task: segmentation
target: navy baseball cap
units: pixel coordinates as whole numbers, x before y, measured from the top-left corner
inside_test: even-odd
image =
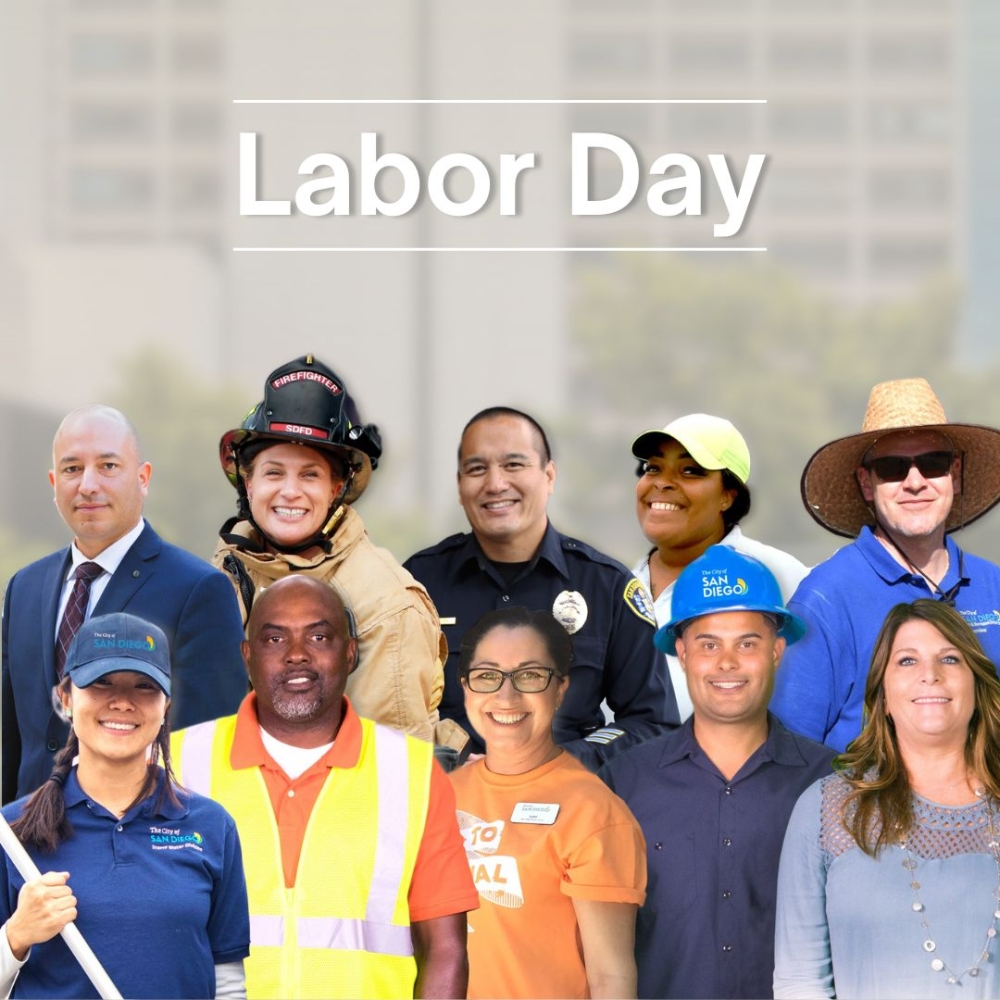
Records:
[[[169,649],[166,637],[160,628],[139,617],[125,613],[113,613],[90,618],[83,623],[74,637],[67,654],[65,673],[78,688],[88,687],[107,674],[119,671],[134,671],[145,675],[157,684],[169,698],[171,691]]]

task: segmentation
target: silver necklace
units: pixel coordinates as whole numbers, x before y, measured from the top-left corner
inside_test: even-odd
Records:
[[[975,961],[961,973],[955,972],[936,952],[936,943],[933,938],[925,907],[919,896],[921,885],[915,875],[918,865],[911,855],[905,836],[899,843],[905,855],[902,866],[908,873],[914,900],[910,907],[917,915],[925,935],[923,946],[924,952],[934,955],[929,965],[934,972],[947,972],[947,984],[958,985],[965,976],[976,979],[980,974],[982,965],[989,960],[989,947],[998,934],[997,924],[1000,919],[1000,845],[994,829],[994,813],[992,800],[985,795],[985,790],[981,788],[974,791],[977,796],[984,799],[987,813],[988,845],[996,867],[996,882],[993,892],[995,909],[986,932],[985,942]]]

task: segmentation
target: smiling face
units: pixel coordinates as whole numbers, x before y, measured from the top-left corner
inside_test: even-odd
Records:
[[[357,664],[357,641],[349,636],[344,609],[335,591],[323,581],[292,575],[273,583],[255,601],[248,624],[248,637],[242,648],[257,699],[258,718],[264,729],[282,741],[301,747],[322,745],[333,738],[341,721],[342,699],[348,677]]]
[[[72,685],[59,691],[64,710],[72,719],[72,724],[79,741],[81,765],[88,766],[97,761],[123,763],[145,761],[147,748],[154,742],[166,716],[169,701],[161,688],[143,673],[124,670],[107,674],[83,689]]]
[[[317,449],[288,442],[274,444],[258,454],[245,481],[252,514],[257,524],[277,547],[297,545],[317,534],[327,520],[331,505],[343,486],[343,478],[335,477],[327,457]]]
[[[731,506],[737,491],[723,488],[722,471],[703,469],[677,440],[665,438],[656,451],[645,463],[645,470],[636,485],[636,507],[639,524],[648,540],[660,549],[685,550],[695,558],[711,545],[721,540],[727,532],[721,514]]]
[[[764,721],[773,690],[775,673],[786,644],[784,638],[777,635],[773,622],[761,613],[749,611],[728,611],[707,615],[691,620],[676,643],[677,654],[685,674],[694,711],[696,730],[699,722],[757,725]]]
[[[65,523],[73,530],[78,548],[87,558],[93,558],[134,528],[140,521],[151,472],[149,463],[141,462],[135,433],[123,416],[111,408],[94,406],[75,411],[66,417],[57,432],[53,444],[53,468],[49,474],[56,505]]]
[[[885,711],[894,723],[901,750],[913,746],[964,746],[975,705],[975,683],[973,674],[960,651],[948,641],[936,627],[927,621],[913,619],[901,625],[895,635],[883,680]]]
[[[555,482],[555,465],[541,454],[537,432],[525,419],[516,416],[502,415],[478,420],[466,430],[461,443],[458,478],[459,498],[472,529],[487,556],[500,561],[526,561],[533,556],[544,534],[547,522],[546,506]]]
[[[927,478],[912,464],[906,476],[901,482],[883,482],[875,472],[862,467],[857,470],[858,482],[866,502],[873,504],[881,526],[893,537],[918,540],[944,536],[944,526],[960,484],[961,458],[956,455],[949,472],[943,476]],[[895,432],[879,439],[866,455],[865,459],[893,456],[910,457],[930,452],[953,451],[952,443],[940,432],[915,430]]]
[[[486,694],[473,692],[463,676],[466,710],[471,723],[486,744],[488,768],[518,774],[538,766],[550,757],[554,749],[551,724],[568,686],[568,676],[553,676],[546,690],[536,693],[521,693],[515,689],[510,679],[505,678],[499,690]],[[531,627],[497,627],[485,634],[476,647],[469,664],[469,673],[479,671],[556,670],[542,637]]]

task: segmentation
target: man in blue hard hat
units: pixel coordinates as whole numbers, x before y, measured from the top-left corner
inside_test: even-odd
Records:
[[[637,918],[636,949],[639,997],[747,998],[771,996],[777,870],[786,823],[801,791],[831,770],[832,750],[787,730],[767,709],[784,648],[802,637],[805,625],[784,606],[775,577],[762,562],[717,544],[683,569],[674,587],[671,619],[656,632],[655,643],[664,652],[675,650],[687,681],[694,714],[677,730],[627,751],[607,764],[599,774],[624,799],[643,829],[647,844],[648,897]]]

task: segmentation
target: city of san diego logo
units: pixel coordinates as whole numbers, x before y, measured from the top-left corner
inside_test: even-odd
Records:
[[[744,579],[737,577],[732,583],[727,573],[716,571],[703,572],[702,578],[703,598],[715,598],[746,595],[748,587]]]

